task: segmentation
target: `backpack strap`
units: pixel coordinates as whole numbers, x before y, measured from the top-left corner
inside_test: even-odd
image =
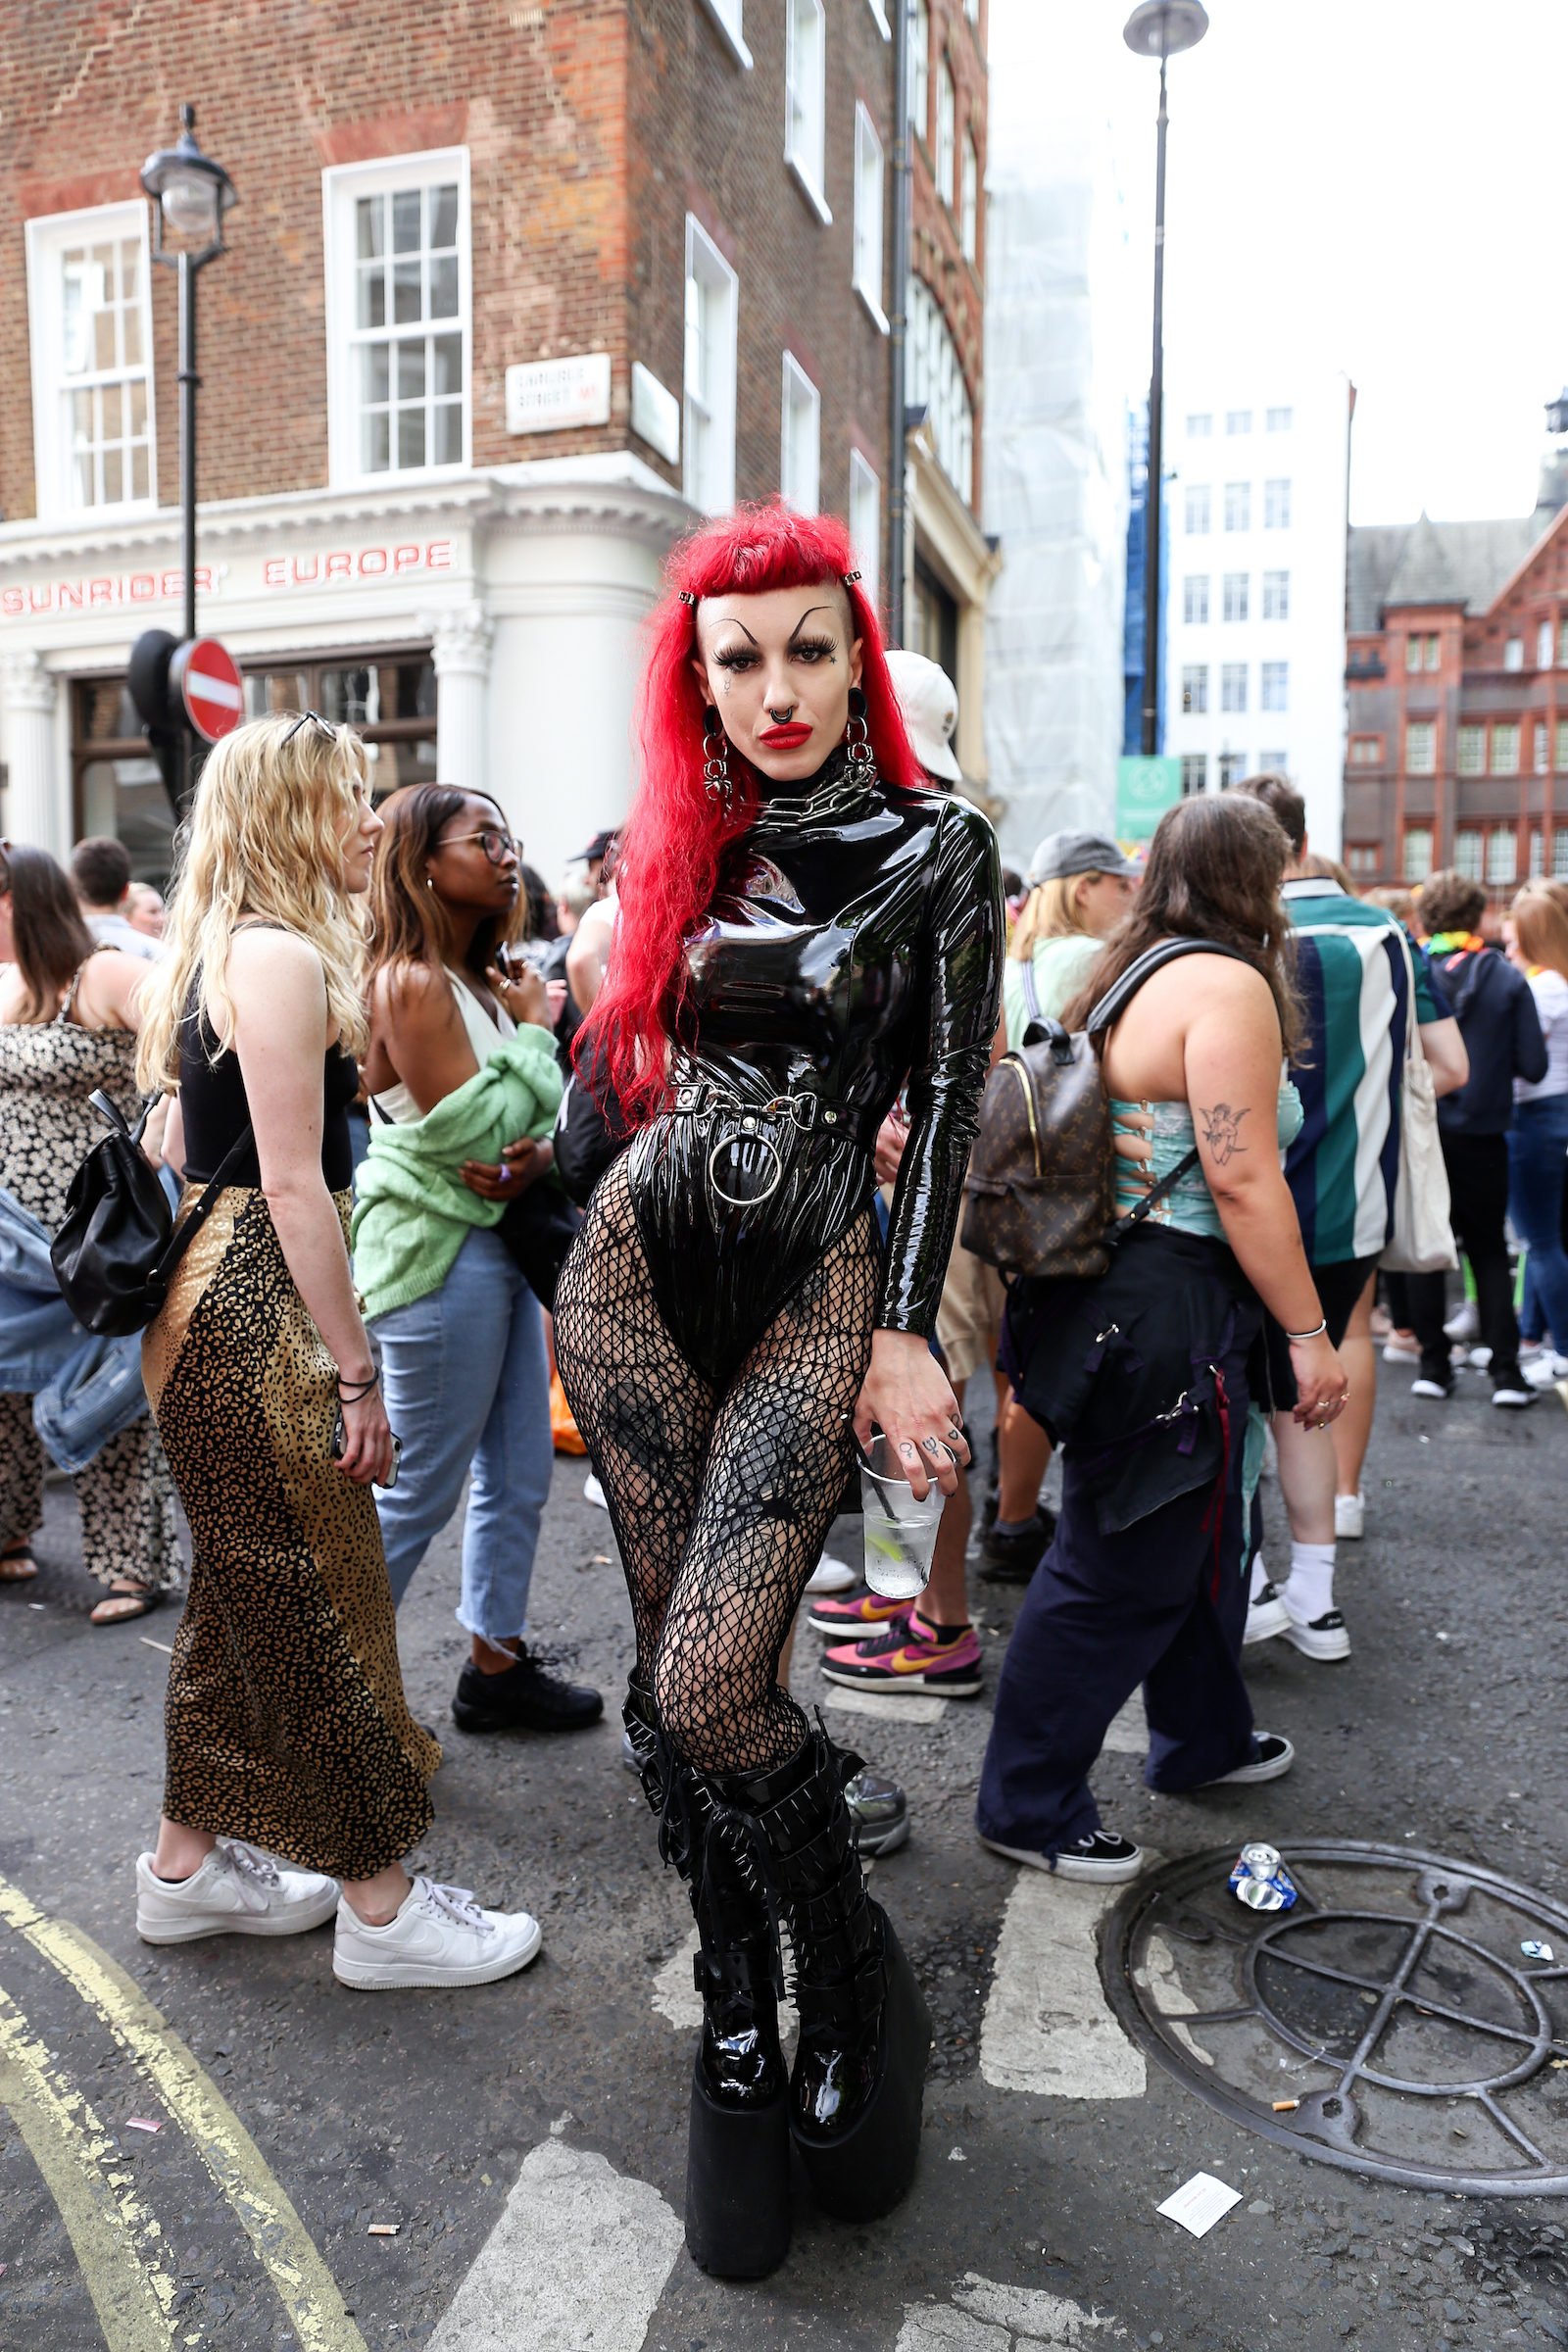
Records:
[[[1120,977],[1091,1010],[1085,1025],[1087,1033],[1092,1036],[1113,1025],[1135,994],[1152,974],[1167,963],[1195,954],[1219,955],[1248,964],[1254,969],[1250,958],[1235,949],[1216,942],[1191,938],[1180,938],[1159,943],[1140,956]]]
[[[1021,969],[1021,978],[1026,1006],[1031,1023],[1042,1023],[1045,1019],[1040,1004],[1034,967],[1033,951],[1023,962]]]

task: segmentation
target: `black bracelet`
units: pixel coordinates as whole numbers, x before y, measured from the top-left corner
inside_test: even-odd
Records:
[[[337,1380],[337,1388],[340,1400],[344,1402],[360,1401],[379,1385],[380,1374],[378,1368],[364,1382],[350,1382],[345,1389],[343,1377],[340,1373]]]

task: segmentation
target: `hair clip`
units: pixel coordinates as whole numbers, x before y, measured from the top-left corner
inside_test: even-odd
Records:
[[[698,602],[696,595],[689,591],[682,589],[677,592],[678,598],[685,606],[695,610]]]
[[[862,576],[860,570],[855,569],[842,575],[844,585],[848,587],[860,581]]]

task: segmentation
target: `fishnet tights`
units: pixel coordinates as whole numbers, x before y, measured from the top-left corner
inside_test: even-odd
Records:
[[[762,1333],[722,1396],[684,1359],[656,1302],[622,1159],[601,1183],[562,1278],[555,1310],[555,1345],[564,1387],[607,1493],[632,1602],[640,1672],[652,1680],[665,1729],[686,1760],[710,1771],[758,1771],[788,1759],[806,1737],[806,1718],[775,1681],[778,1657],[842,1493],[852,1452],[847,1422],[867,1368],[879,1263],[868,1213],[836,1243]]]

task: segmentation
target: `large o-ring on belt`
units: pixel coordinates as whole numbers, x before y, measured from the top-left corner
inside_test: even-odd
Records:
[[[742,1140],[742,1136],[734,1134],[720,1137],[711,1148],[707,1164],[708,1180],[715,1198],[726,1205],[744,1209],[757,1205],[770,1198],[781,1182],[784,1170],[783,1156],[777,1146],[768,1137],[759,1134],[749,1124],[742,1132],[770,1152],[775,1164],[771,1180],[764,1189],[743,1199],[731,1196],[722,1190],[714,1175],[714,1163],[720,1152]]]

